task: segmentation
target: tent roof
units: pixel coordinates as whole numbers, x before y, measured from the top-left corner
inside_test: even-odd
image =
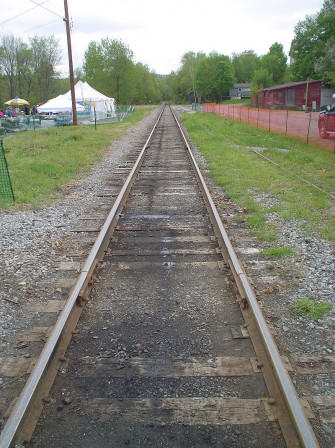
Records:
[[[48,101],[44,105],[40,106],[37,107],[39,113],[44,112],[49,112],[53,113],[62,112],[67,112],[72,111],[72,101],[65,95],[60,95]],[[77,103],[77,111],[82,111],[86,109],[81,105]]]
[[[87,82],[83,82],[79,80],[74,87],[75,87],[75,93],[76,101],[93,101],[91,102],[104,100],[105,101],[114,101],[114,99],[107,96],[99,92],[88,84]],[[69,90],[64,96],[71,98],[71,90]]]

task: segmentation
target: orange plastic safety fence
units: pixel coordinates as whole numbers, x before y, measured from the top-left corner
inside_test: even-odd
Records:
[[[246,123],[268,131],[286,135],[309,143],[335,153],[335,134],[330,134],[329,139],[321,139],[319,135],[318,122],[319,114],[315,112],[308,113],[296,111],[274,110],[269,109],[253,108],[243,106],[231,105],[221,105],[213,103],[204,103],[204,112],[211,113],[240,122]]]

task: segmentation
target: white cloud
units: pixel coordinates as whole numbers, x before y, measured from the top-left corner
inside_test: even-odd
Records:
[[[252,49],[258,54],[264,54],[275,41],[282,43],[287,53],[294,34],[294,26],[308,14],[315,13],[321,9],[324,0],[272,0],[258,0],[254,2],[247,0],[237,0],[230,2],[223,0],[172,0],[162,4],[152,0],[125,0],[114,2],[107,0],[68,0],[70,15],[73,21],[72,42],[74,65],[81,67],[84,53],[90,41],[99,41],[106,36],[121,39],[134,51],[136,61],[146,64],[158,73],[167,73],[178,68],[182,55],[188,51],[202,51],[208,53],[213,50],[229,55],[236,52]],[[57,15],[38,7],[25,14],[0,25],[0,34],[12,33],[26,40],[28,36],[53,34],[60,40],[64,54],[63,73],[67,70],[65,25]],[[34,7],[33,3],[27,0],[17,0],[6,3],[0,23]],[[64,0],[49,0],[42,5],[60,16],[64,15]]]

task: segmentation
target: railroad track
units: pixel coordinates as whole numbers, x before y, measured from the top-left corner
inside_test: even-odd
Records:
[[[0,447],[8,447],[26,441],[33,447],[88,446],[179,447],[250,447],[314,447],[318,445],[290,379],[259,309],[254,293],[231,245],[187,142],[171,109],[167,105],[162,111],[134,166],[126,169],[130,172],[87,259],[82,265],[77,281],[34,369],[0,437]]]

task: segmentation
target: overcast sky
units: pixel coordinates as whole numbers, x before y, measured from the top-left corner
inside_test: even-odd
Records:
[[[117,38],[125,42],[134,53],[135,61],[148,65],[150,69],[160,74],[166,74],[178,69],[182,55],[188,51],[201,51],[207,54],[214,50],[220,53],[229,55],[251,49],[259,55],[265,54],[274,42],[282,43],[287,54],[294,34],[294,28],[299,20],[304,20],[306,15],[318,12],[322,6],[324,0],[171,0],[163,2],[156,0],[68,0],[69,12],[73,22],[72,37],[73,63],[75,68],[82,66],[84,53],[91,41],[99,41],[104,37]],[[65,25],[61,18],[64,14],[64,0],[2,0],[0,24],[0,35],[13,34],[28,42],[28,36],[53,34],[60,42],[63,52],[62,74],[66,75],[68,70]],[[43,9],[38,3],[49,10]]]

